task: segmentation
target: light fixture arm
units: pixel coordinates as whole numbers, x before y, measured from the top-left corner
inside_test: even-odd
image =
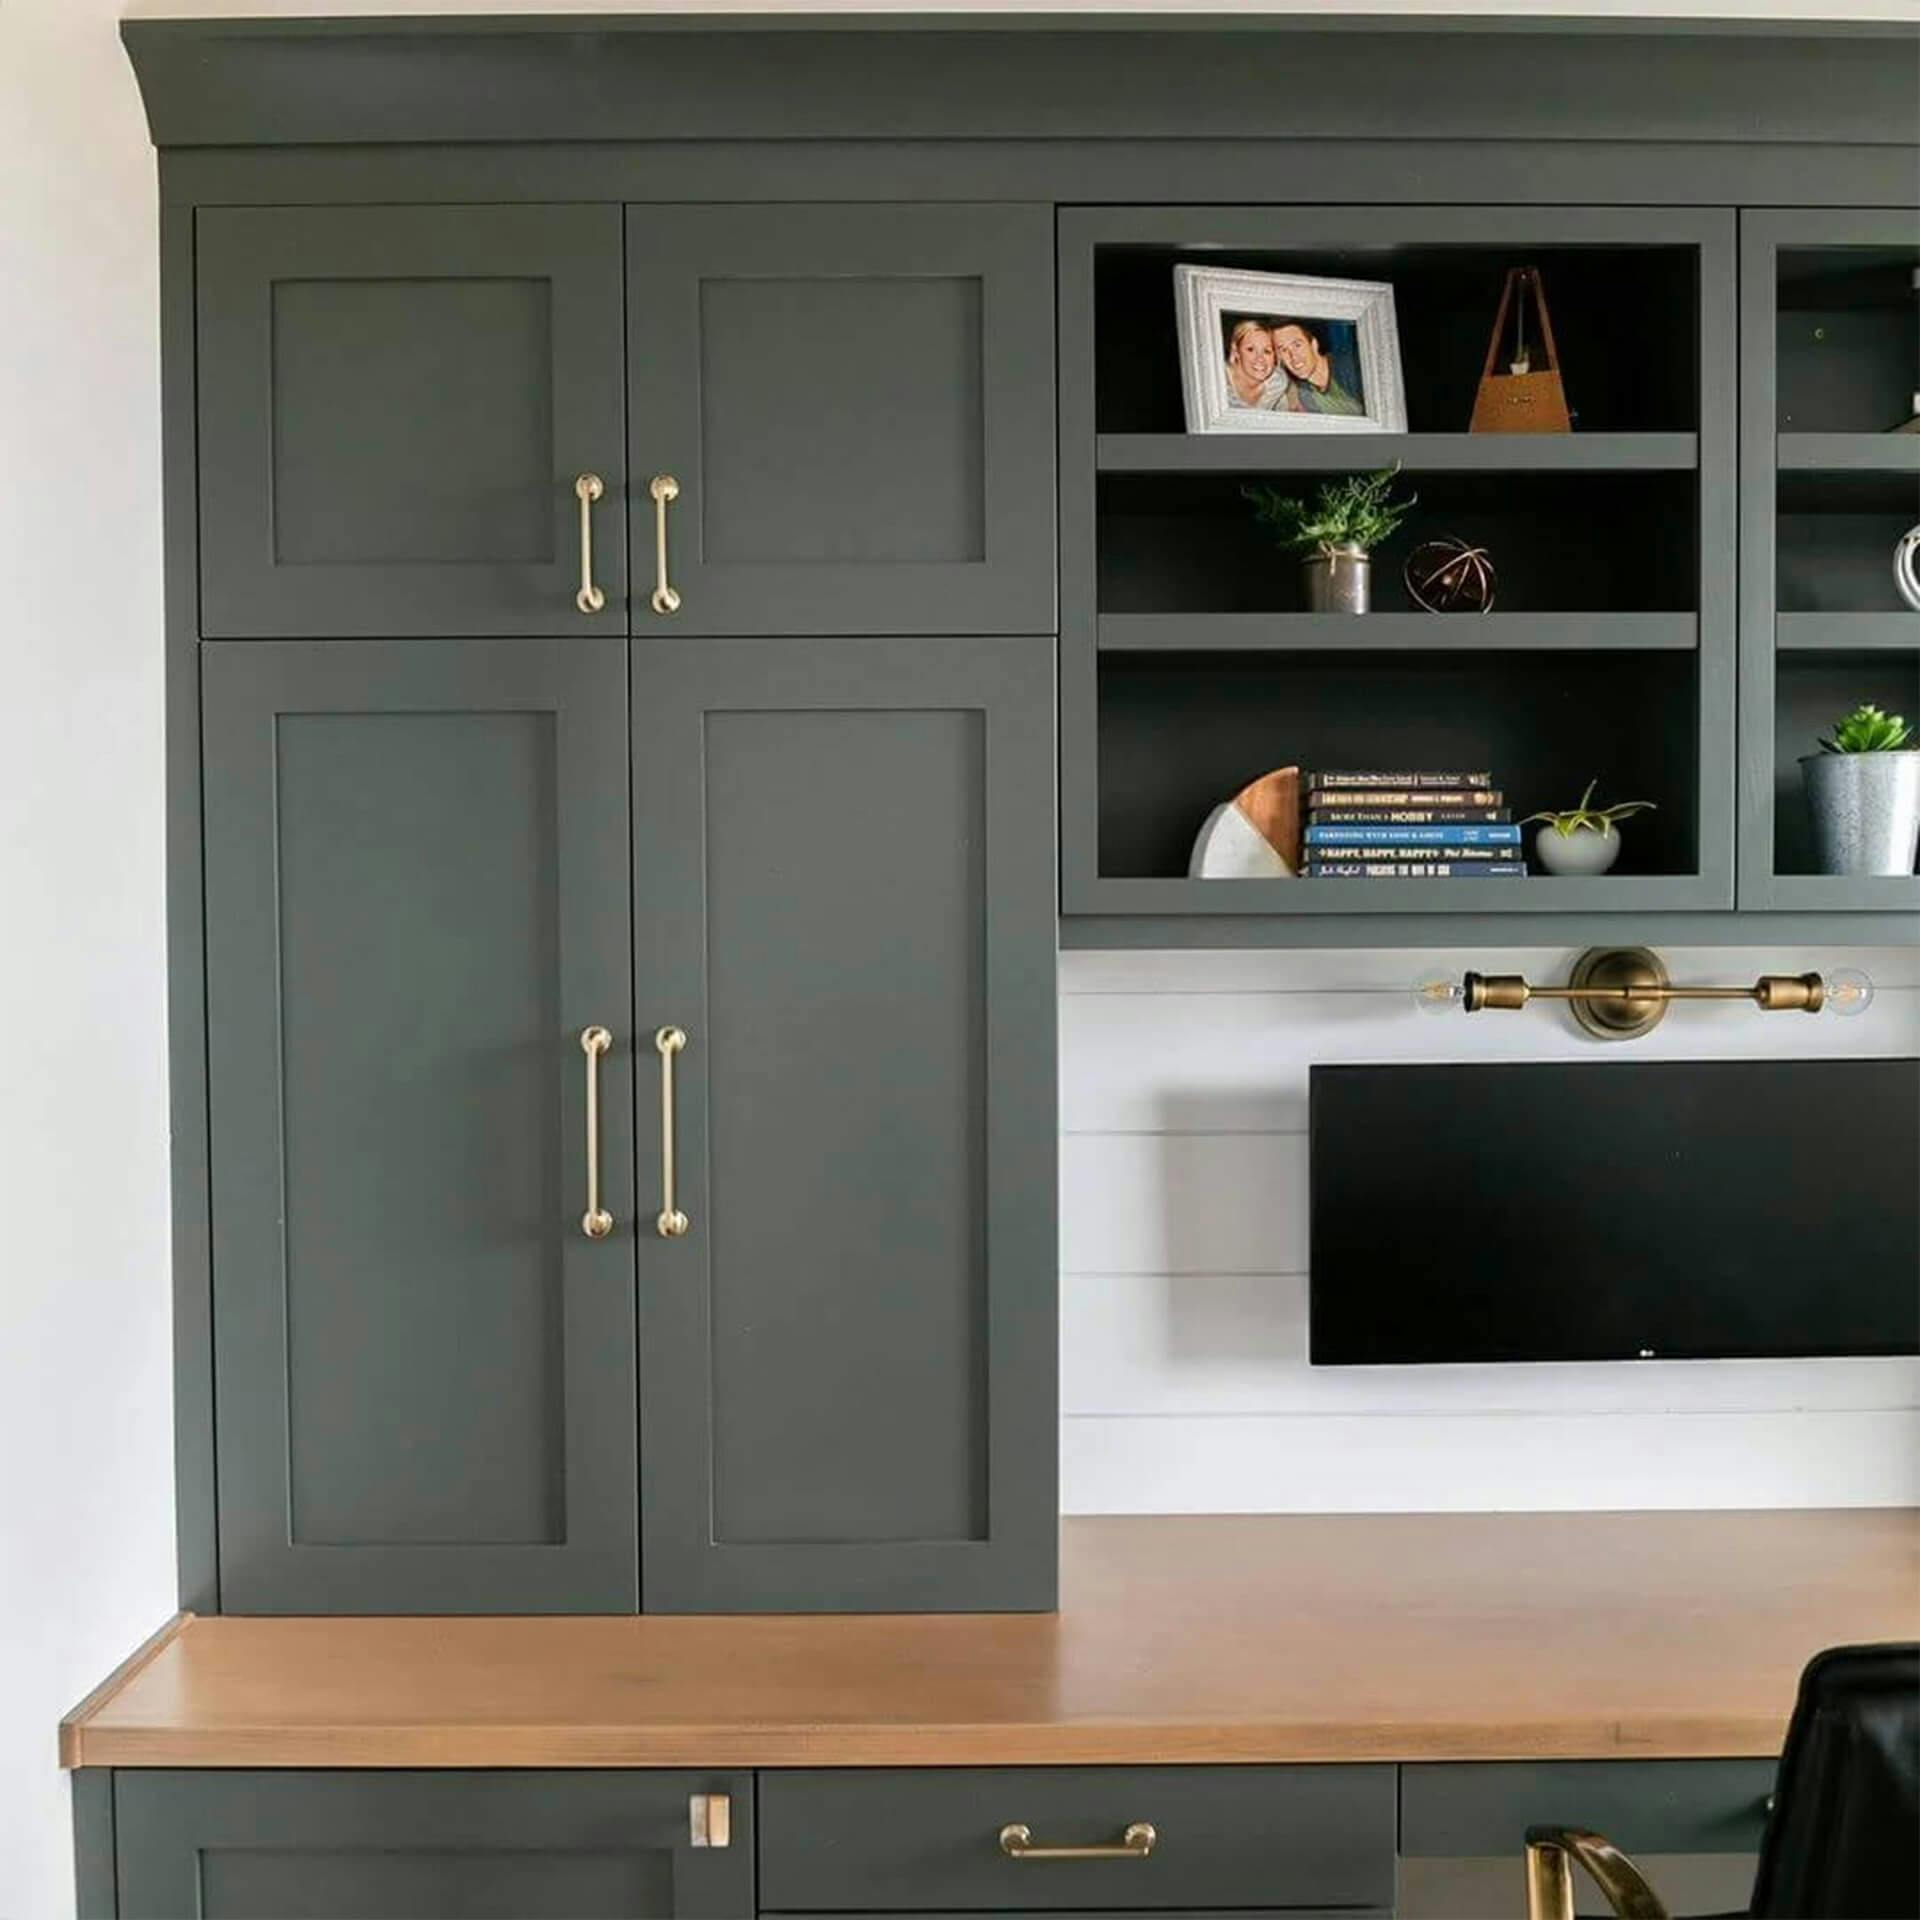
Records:
[[[1747,1001],[1764,1011],[1859,1013],[1872,1000],[1872,984],[1865,975],[1843,971],[1830,978],[1818,973],[1764,975],[1750,985],[1674,985],[1657,955],[1645,948],[1593,949],[1581,954],[1566,986],[1533,985],[1522,975],[1467,972],[1457,987],[1448,982],[1429,983],[1415,991],[1424,1005],[1458,1002],[1466,1012],[1521,1010],[1535,1000],[1565,1002],[1582,1028],[1599,1039],[1629,1039],[1652,1031],[1675,1001]]]

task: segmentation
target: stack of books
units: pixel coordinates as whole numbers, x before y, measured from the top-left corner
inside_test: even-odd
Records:
[[[1507,878],[1525,875],[1521,826],[1515,824],[1490,771],[1371,771],[1315,772],[1308,782],[1304,873],[1311,878]]]

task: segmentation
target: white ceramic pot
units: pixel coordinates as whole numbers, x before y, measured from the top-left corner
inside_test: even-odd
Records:
[[[1563,835],[1551,824],[1543,824],[1537,830],[1533,845],[1537,866],[1550,874],[1571,877],[1589,877],[1606,873],[1616,863],[1621,847],[1621,837],[1614,826],[1608,825],[1603,832],[1587,827],[1579,827],[1570,835]]]

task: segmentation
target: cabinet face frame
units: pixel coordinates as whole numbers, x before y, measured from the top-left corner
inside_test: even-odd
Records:
[[[1778,262],[1782,250],[1920,246],[1920,207],[1803,210],[1747,209],[1740,214],[1740,733],[1741,741],[1739,906],[1752,911],[1913,913],[1920,910],[1920,878],[1779,874],[1775,869],[1775,729],[1780,661],[1777,566],[1779,435],[1777,422]],[[1920,614],[1894,616],[1914,629],[1911,649],[1887,651],[1888,661],[1920,658]]]
[[[627,210],[633,625],[635,636],[1052,633],[1055,621],[1051,208],[1019,204],[827,205],[631,205]],[[728,404],[777,416],[783,389],[804,390],[808,365],[768,339],[765,360],[732,372],[708,365],[709,289],[755,285],[853,287],[915,289],[924,302],[942,285],[977,288],[971,321],[978,329],[978,558],[724,556],[705,551],[705,532],[714,484],[715,391],[725,376],[766,397]],[[853,486],[885,420],[821,421],[803,458],[811,487]],[[654,605],[658,520],[648,482],[663,473],[679,483],[665,514],[672,611]],[[892,506],[880,492],[860,512],[880,522]],[[732,462],[751,463],[750,448],[726,449]]]
[[[1436,207],[1368,205],[1324,208],[1173,207],[1061,208],[1059,219],[1062,822],[1063,912],[1068,916],[1156,916],[1163,925],[1191,916],[1304,918],[1419,916],[1436,928],[1462,916],[1523,926],[1536,914],[1723,911],[1734,906],[1734,693],[1735,689],[1734,466],[1735,387],[1734,216],[1725,209],[1500,206]],[[1412,880],[1374,887],[1103,876],[1099,868],[1099,697],[1096,418],[1092,365],[1068,348],[1095,328],[1094,252],[1112,243],[1308,251],[1415,242],[1424,246],[1670,246],[1696,249],[1699,265],[1695,342],[1698,358],[1698,753],[1696,773],[1697,873],[1574,880],[1530,875],[1490,904],[1482,888]],[[1251,465],[1266,440],[1248,439]]]
[[[228,1612],[610,1612],[637,1605],[634,1428],[632,1074],[624,639],[579,640],[207,642],[204,667],[213,1329],[222,1592]],[[553,1001],[550,1062],[490,1054],[487,1035],[463,1038],[458,1058],[470,1086],[551,1074],[552,1113],[528,1116],[520,1143],[546,1163],[515,1170],[520,1189],[550,1185],[551,1211],[531,1222],[487,1211],[482,1193],[385,1191],[381,1204],[431,1241],[437,1215],[487,1268],[494,1305],[507,1312],[536,1253],[553,1292],[542,1300],[550,1344],[538,1355],[483,1351],[475,1366],[545,1368],[533,1391],[564,1477],[545,1496],[556,1539],[296,1540],[290,1282],[301,1258],[286,1192],[289,953],[280,916],[287,873],[282,723],[294,716],[547,721],[551,818],[528,829],[550,833],[552,925],[530,928]],[[612,1029],[615,1045],[600,1063],[600,1179],[615,1231],[595,1241],[583,1235],[585,1059],[576,1036],[595,1023]],[[459,1028],[460,1004],[438,995],[430,1017],[420,1016],[418,1075],[446,1065],[431,1044]],[[305,1129],[305,1165],[323,1175],[330,1148],[317,1119]],[[408,1338],[459,1350],[462,1327],[412,1325]],[[327,1313],[308,1290],[309,1336],[328,1346]],[[468,1152],[483,1152],[484,1119],[469,1120]],[[428,908],[441,943],[451,902]],[[326,1220],[310,1209],[303,1231],[325,1238]],[[436,1391],[459,1393],[457,1364]],[[443,1071],[439,1092],[460,1090]]]
[[[501,1771],[121,1769],[111,1775],[118,1913],[126,1920],[200,1912],[201,1852],[211,1847],[390,1856],[411,1851],[546,1854],[561,1862],[570,1854],[643,1853],[670,1863],[674,1899],[667,1920],[753,1920],[756,1840],[753,1775],[672,1771],[508,1770]],[[689,1798],[714,1793],[731,1797],[731,1834],[726,1848],[693,1846]]]
[[[209,637],[601,635],[624,632],[626,599],[622,243],[619,208],[607,205],[210,207],[196,216],[201,630]],[[281,563],[276,552],[276,288],[304,284],[311,287],[404,286],[540,289],[524,320],[545,332],[548,358],[533,410],[547,418],[545,558],[407,555],[403,527],[393,557]],[[605,489],[590,509],[594,583],[605,595],[597,613],[581,610],[580,504],[574,481],[590,471]],[[459,447],[414,446],[407,462],[457,488],[464,477]],[[312,376],[318,389],[347,370],[321,368]],[[407,420],[389,416],[392,433],[407,434]]]
[[[643,1224],[639,1239],[643,1606],[652,1612],[1037,1610],[1053,1606],[1057,1589],[1057,1262],[1052,646],[1043,638],[891,639],[635,642],[634,721],[636,1016],[644,1055],[639,1134]],[[799,1229],[769,1194],[713,1184],[715,1117],[737,1124],[756,1100],[801,1118],[815,1095],[876,1114],[900,1093],[850,1035],[846,1051],[870,1084],[769,1085],[766,1051],[726,1042],[710,1025],[710,925],[718,906],[707,778],[711,723],[813,716],[973,720],[981,836],[975,959],[940,955],[947,969],[972,968],[974,1210],[969,1219],[979,1291],[972,1373],[960,1388],[984,1441],[978,1534],[837,1541],[828,1533],[716,1541],[719,1393],[713,1308],[728,1220],[757,1248]],[[647,1037],[669,1024],[689,1035],[674,1064],[677,1204],[692,1221],[683,1237],[665,1238],[645,1226],[660,1203],[661,1092]],[[801,897],[771,908],[757,896],[734,903],[770,928],[828,910]],[[887,1138],[875,1125],[859,1149],[863,1174],[888,1179]],[[789,1295],[808,1269],[799,1259],[760,1283]],[[797,935],[819,959],[841,936],[832,924]],[[792,1050],[836,1070],[831,1035]],[[947,1233],[944,1195],[922,1200],[931,1233]],[[772,1357],[736,1346],[737,1381]],[[915,796],[886,791],[872,805],[898,814]],[[771,1149],[763,1131],[745,1159],[763,1169]],[[910,1181],[927,1170],[910,1157],[891,1171]],[[830,1236],[836,1224],[815,1214],[807,1227]],[[858,1353],[860,1328],[834,1342]],[[927,1491],[902,1482],[901,1504]],[[901,941],[897,920],[878,936]]]

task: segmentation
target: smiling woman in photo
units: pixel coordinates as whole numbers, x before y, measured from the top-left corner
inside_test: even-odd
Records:
[[[1289,382],[1286,374],[1278,370],[1274,339],[1266,320],[1248,317],[1234,322],[1227,343],[1226,364],[1230,405],[1255,409],[1274,409],[1285,405]]]

